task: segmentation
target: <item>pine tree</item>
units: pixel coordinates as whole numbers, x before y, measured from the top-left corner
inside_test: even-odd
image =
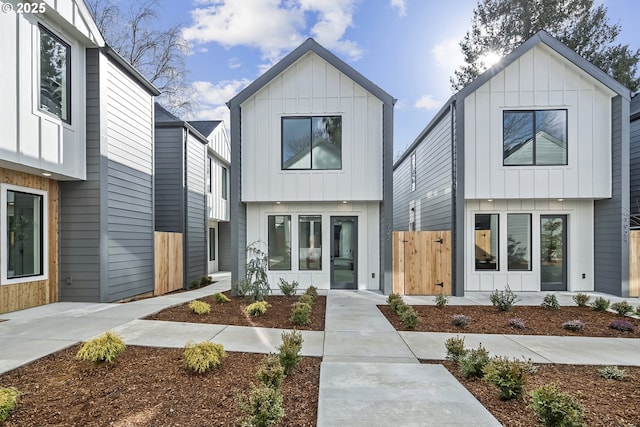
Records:
[[[635,92],[640,88],[640,78],[637,74],[637,68],[640,57],[640,49],[633,51],[629,46],[615,42],[621,30],[620,24],[611,24],[606,15],[607,9],[604,5],[594,6],[594,0],[481,0],[477,5],[472,19],[471,28],[460,43],[465,62],[454,74],[451,80],[453,90],[458,90],[467,85],[488,68],[487,54],[494,53],[502,57],[509,53],[540,30],[546,31],[583,57]]]

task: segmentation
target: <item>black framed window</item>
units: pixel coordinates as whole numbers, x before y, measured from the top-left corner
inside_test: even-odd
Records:
[[[6,190],[6,222],[7,226],[6,233],[6,257],[7,279],[12,279],[44,275],[44,264],[45,260],[44,247],[44,199],[42,195],[10,190]]]
[[[550,110],[507,110],[503,112],[503,165],[508,166],[549,165],[567,165],[568,154],[567,149],[567,109],[552,109]]]
[[[508,261],[508,271],[531,271],[532,262],[532,249],[531,214],[507,214],[507,239]]]
[[[271,270],[291,270],[291,215],[268,215],[268,268]]]
[[[209,261],[215,261],[216,257],[216,250],[215,252],[216,242],[215,238],[216,234],[216,229],[214,228],[209,228]]]
[[[324,116],[320,117],[282,117],[282,170],[333,170],[342,168],[342,118],[338,116]]]
[[[410,186],[411,191],[415,191],[416,187],[417,176],[416,163],[416,154],[414,151],[411,155],[411,188]]]
[[[299,270],[322,270],[322,217],[318,215],[301,215],[299,218]]]
[[[39,108],[56,116],[66,123],[71,123],[71,55],[70,46],[44,27],[39,25],[40,33],[40,91]]]
[[[495,271],[499,270],[499,214],[476,214],[474,219],[475,221],[475,270],[491,270]]]
[[[207,192],[210,193],[212,192],[212,176],[213,164],[213,160],[211,157],[207,157]]]
[[[227,190],[227,176],[228,172],[226,167],[221,167],[221,195],[222,199],[227,200],[228,195]]]

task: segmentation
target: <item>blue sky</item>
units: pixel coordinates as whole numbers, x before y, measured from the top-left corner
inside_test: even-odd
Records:
[[[312,37],[395,98],[394,150],[397,154],[409,145],[451,95],[449,78],[462,60],[458,43],[468,29],[477,0],[165,0],[162,18],[165,24],[182,23],[185,27],[184,35],[192,45],[192,52],[187,61],[188,77],[196,89],[197,105],[193,115],[195,119],[225,120],[228,126],[228,110],[224,103],[308,37]],[[622,24],[622,32],[618,39],[636,49],[640,47],[640,0],[599,0],[607,5],[609,21]]]

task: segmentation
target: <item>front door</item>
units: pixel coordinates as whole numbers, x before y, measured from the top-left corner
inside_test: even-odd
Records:
[[[357,289],[357,217],[335,217],[331,216],[331,245],[330,249],[331,253],[330,261],[331,267],[331,289]]]
[[[540,241],[541,291],[560,291],[567,290],[567,215],[542,215],[540,226]]]

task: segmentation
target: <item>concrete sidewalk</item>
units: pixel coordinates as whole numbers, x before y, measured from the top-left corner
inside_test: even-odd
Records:
[[[444,341],[455,334],[439,333],[397,332],[375,306],[386,303],[386,297],[374,291],[328,291],[325,331],[302,331],[304,340],[302,355],[322,357],[318,414],[318,426],[432,425],[443,426],[469,425],[486,426],[500,425],[486,409],[440,365],[421,365],[417,359],[445,359]],[[281,341],[281,330],[277,329],[140,320],[162,309],[229,289],[230,277],[222,274],[217,283],[197,290],[121,304],[58,303],[1,315],[0,330],[0,374],[110,330],[114,330],[122,335],[127,344],[182,348],[187,341],[212,340],[223,345],[227,351],[267,353],[274,352]],[[464,334],[456,334],[464,336],[466,345],[475,348],[480,342],[494,355],[529,358],[540,363],[640,365],[640,339]],[[489,293],[472,293],[465,297],[452,297],[450,304],[489,304]],[[522,300],[519,305],[539,305],[545,293],[517,294]],[[408,304],[434,304],[434,297],[404,297]],[[561,305],[572,305],[572,293],[556,293]],[[632,305],[638,306],[638,299],[627,299]],[[622,299],[606,296],[614,302]]]

